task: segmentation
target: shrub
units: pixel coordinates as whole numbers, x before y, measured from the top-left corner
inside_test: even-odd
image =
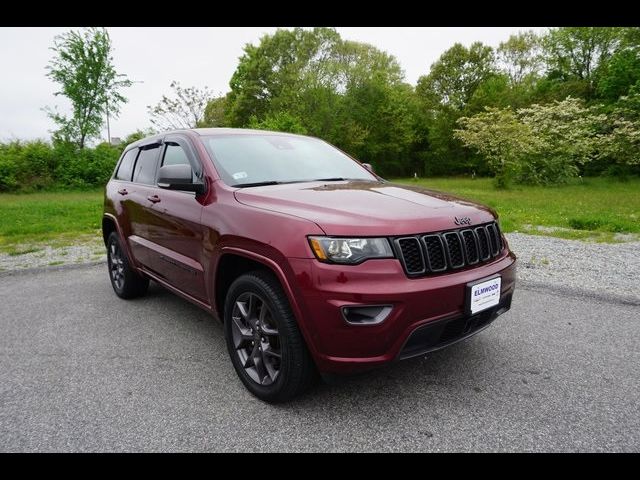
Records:
[[[29,191],[55,187],[85,187],[101,185],[105,184],[111,174],[120,154],[120,149],[106,144],[101,144],[93,148],[87,148],[80,150],[69,144],[61,143],[51,144],[39,140],[30,142],[24,142],[16,141],[5,144],[0,144],[0,191]]]
[[[578,175],[582,166],[594,158],[602,141],[597,129],[606,119],[605,115],[595,113],[594,109],[585,107],[583,101],[569,97],[564,100],[542,105],[533,105],[527,108],[522,108],[514,112],[510,109],[486,108],[486,111],[471,117],[463,117],[458,121],[461,129],[455,131],[455,136],[486,158],[495,175],[498,186],[504,186],[513,180],[519,183],[544,185],[565,183]]]

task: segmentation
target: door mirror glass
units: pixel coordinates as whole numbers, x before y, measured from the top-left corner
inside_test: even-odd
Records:
[[[363,166],[368,170],[373,173],[374,171],[373,166],[371,164],[367,163],[362,163]]]

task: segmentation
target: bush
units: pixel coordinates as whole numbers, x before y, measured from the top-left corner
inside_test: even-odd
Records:
[[[101,144],[94,148],[87,148],[80,150],[68,144],[61,144],[52,145],[42,141],[38,140],[30,142],[14,141],[7,144],[0,144],[0,191],[30,191],[56,187],[86,187],[102,185],[106,183],[111,174],[120,154],[120,149],[106,144]]]
[[[453,134],[466,145],[485,157],[496,178],[498,186],[505,186],[512,180],[520,183],[542,185],[567,183],[571,178],[577,177],[584,165],[592,161],[604,144],[602,135],[598,135],[598,127],[605,122],[606,117],[585,106],[583,101],[569,97],[564,100],[544,105],[536,104],[513,111],[509,108],[486,108],[484,112],[468,117],[461,118],[458,122],[461,127]],[[637,141],[634,130],[628,129],[617,143],[610,142],[610,151],[620,155],[626,145]],[[636,148],[630,154],[636,153]]]

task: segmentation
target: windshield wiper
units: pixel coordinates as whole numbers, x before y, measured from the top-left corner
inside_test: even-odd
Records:
[[[374,182],[378,180],[359,178],[353,178],[335,177],[332,177],[328,178],[322,178],[311,180],[310,179],[309,182],[320,181],[355,181],[370,182]]]
[[[242,188],[247,187],[267,186],[270,185],[277,185],[285,183],[289,183],[287,182],[271,181],[261,181],[263,182],[245,183],[232,185],[232,187]]]

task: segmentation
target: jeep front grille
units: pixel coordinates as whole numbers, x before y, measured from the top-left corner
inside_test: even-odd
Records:
[[[395,238],[393,243],[407,276],[414,277],[457,269],[487,261],[499,255],[504,248],[499,228],[495,221],[484,225],[422,235],[407,236]]]

